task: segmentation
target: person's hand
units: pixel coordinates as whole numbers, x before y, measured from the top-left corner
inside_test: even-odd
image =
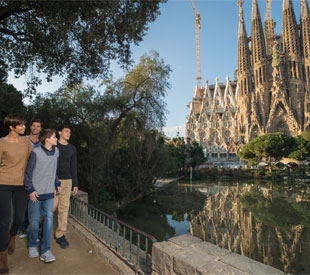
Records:
[[[61,191],[61,186],[58,186],[56,189],[56,193],[59,194]]]
[[[73,187],[73,195],[76,196],[78,192],[78,187]]]
[[[29,196],[31,201],[33,202],[37,202],[39,200],[37,199],[39,196],[35,190],[34,192],[30,193]]]

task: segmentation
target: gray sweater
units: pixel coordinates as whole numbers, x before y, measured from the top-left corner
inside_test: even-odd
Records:
[[[56,175],[59,153],[58,149],[53,146],[51,151],[47,150],[43,145],[38,147],[34,148],[30,156],[26,170],[24,180],[26,190],[29,194],[35,191],[39,194],[38,200],[44,200],[54,198],[54,193],[55,187],[60,186],[60,183]]]

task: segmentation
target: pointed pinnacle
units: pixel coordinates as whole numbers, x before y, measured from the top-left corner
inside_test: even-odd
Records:
[[[308,5],[307,0],[301,0],[301,9],[300,16],[301,14],[301,19],[305,19],[309,18],[310,14]]]
[[[257,0],[253,0],[252,5],[252,20],[255,19],[260,18],[260,14],[259,9],[257,2]]]
[[[288,9],[292,7],[292,1],[290,0],[283,0],[283,10],[284,10]]]

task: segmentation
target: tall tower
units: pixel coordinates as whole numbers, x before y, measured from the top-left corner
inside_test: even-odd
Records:
[[[300,14],[301,20],[300,18],[301,24],[301,36],[303,52],[304,62],[305,60],[305,65],[303,68],[303,76],[305,79],[306,83],[309,88],[310,84],[310,14],[308,5],[307,0],[301,0],[301,10]]]
[[[266,0],[266,12],[264,20],[265,41],[266,45],[266,49],[267,55],[272,55],[272,51],[273,45],[275,38],[274,27],[275,29],[275,23],[271,16],[271,4],[272,0]]]
[[[265,31],[263,28],[261,16],[257,0],[252,0],[251,37],[247,35],[243,11],[243,0],[238,0],[239,12],[238,47],[238,63],[235,78],[238,80],[230,82],[228,78],[226,85],[217,80],[215,85],[207,85],[205,90],[196,86],[194,96],[189,105],[190,111],[186,124],[186,135],[191,139],[195,139],[204,147],[208,161],[217,162],[236,161],[238,152],[243,145],[257,136],[268,133],[281,132],[291,136],[298,136],[305,130],[310,130],[310,12],[307,0],[299,0],[301,7],[300,25],[297,24],[293,7],[292,0],[283,0],[283,35],[275,35],[274,30],[275,23],[271,16],[271,0],[266,0],[267,7],[265,21]]]
[[[269,75],[268,76],[267,56],[264,35],[260,13],[258,5],[257,0],[253,0],[252,5],[251,35],[252,61],[253,59],[253,70],[255,87],[255,91],[252,97],[252,116],[256,116],[258,124],[263,128],[265,127],[268,119],[268,115],[270,106],[270,100],[268,79]],[[253,127],[255,125],[250,125]]]
[[[304,122],[304,86],[302,70],[302,55],[297,23],[296,20],[292,2],[291,0],[283,0],[283,20],[282,24],[283,32],[283,45],[287,63],[287,70],[289,83],[288,88],[288,92],[290,99],[290,104],[293,108],[298,124],[303,126]]]
[[[309,130],[310,130],[310,14],[308,5],[307,0],[301,0],[300,20],[301,26],[301,37],[303,53],[304,63],[302,66],[302,70],[303,76],[305,83],[305,114],[304,129]]]
[[[252,80],[252,69],[250,57],[249,44],[244,20],[243,11],[243,0],[239,0],[238,4],[239,8],[239,19],[238,42],[238,102],[237,119],[239,123],[237,131],[239,133],[239,137],[243,140],[247,138],[250,121],[251,97],[251,92],[253,87]]]

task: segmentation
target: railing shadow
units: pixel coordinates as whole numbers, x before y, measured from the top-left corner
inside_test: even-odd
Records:
[[[151,274],[152,270],[152,258],[151,256],[152,246],[157,240],[152,236],[100,210],[77,198],[71,197],[70,204],[70,216],[73,218],[93,234],[102,242],[121,258],[130,264],[138,273]]]

